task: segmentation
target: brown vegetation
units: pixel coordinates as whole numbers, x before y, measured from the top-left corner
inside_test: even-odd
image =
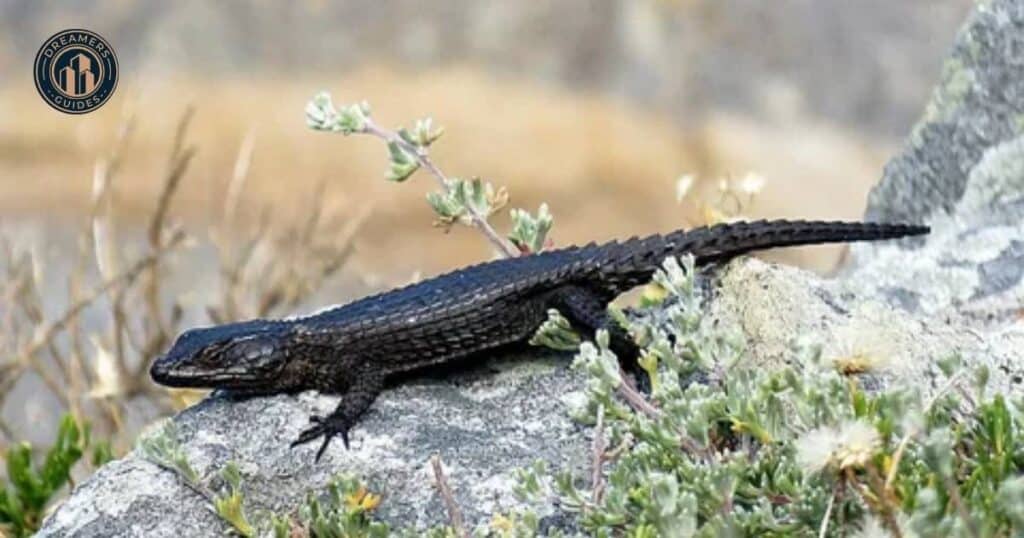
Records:
[[[117,203],[121,218],[139,223],[151,212],[161,185],[152,179],[165,164],[167,142],[179,113],[191,103],[196,109],[190,136],[197,150],[172,211],[188,223],[202,224],[217,220],[228,187],[225,175],[246,136],[254,141],[245,203],[239,204],[240,222],[253,222],[266,202],[281,221],[301,218],[307,197],[323,181],[326,207],[336,209],[374,204],[376,208],[360,238],[356,263],[362,271],[400,279],[417,269],[430,273],[486,258],[490,254],[463,230],[440,242],[423,195],[436,186],[420,179],[401,186],[381,181],[385,168],[384,148],[365,138],[345,142],[307,130],[302,121],[302,105],[317,89],[329,89],[339,102],[370,99],[381,125],[394,125],[431,114],[448,132],[433,153],[449,174],[464,177],[480,175],[510,190],[512,206],[534,210],[541,201],[548,202],[556,218],[555,241],[560,244],[668,230],[700,221],[671,198],[673,181],[682,173],[694,174],[713,190],[716,178],[755,170],[767,178],[769,187],[750,210],[750,216],[857,217],[867,188],[879,174],[882,153],[877,148],[833,128],[803,122],[785,127],[760,125],[727,115],[711,114],[706,122],[683,129],[656,111],[641,110],[617,101],[484,76],[471,69],[451,69],[419,74],[370,67],[341,77],[294,77],[287,80],[170,80],[141,84],[125,80],[117,96],[100,111],[84,117],[70,118],[48,110],[31,88],[9,88],[0,95],[10,120],[0,127],[0,160],[5,171],[0,179],[0,209],[6,214],[85,214],[88,210],[93,158],[109,149],[127,108],[141,119],[125,156]],[[835,250],[817,249],[817,259],[789,257],[822,269],[829,266]]]

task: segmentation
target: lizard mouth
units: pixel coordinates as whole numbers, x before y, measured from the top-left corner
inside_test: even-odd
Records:
[[[179,388],[221,388],[252,387],[262,382],[263,378],[241,368],[227,370],[213,371],[190,366],[165,355],[156,359],[150,368],[150,375],[153,381],[164,386]]]

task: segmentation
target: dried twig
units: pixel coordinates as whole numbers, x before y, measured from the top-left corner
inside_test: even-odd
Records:
[[[877,468],[872,464],[868,464],[866,468],[867,484],[859,483],[854,476],[852,467],[845,468],[845,478],[850,484],[854,485],[853,489],[859,494],[866,505],[873,508],[881,517],[882,521],[895,538],[902,538],[901,528],[896,516],[899,504],[892,499],[892,494],[886,490]]]
[[[80,260],[67,277],[67,309],[48,317],[43,307],[43,281],[39,262],[30,254],[20,255],[0,237],[0,353],[13,359],[0,365],[0,404],[26,372],[38,373],[44,390],[53,392],[63,407],[97,425],[97,417],[107,423],[94,431],[129,436],[136,432],[124,432],[123,412],[129,395],[142,394],[164,405],[163,389],[148,383],[149,360],[167,346],[183,314],[174,296],[168,309],[163,259],[185,241],[185,232],[168,226],[173,200],[196,149],[188,144],[188,126],[194,112],[188,108],[175,129],[158,196],[144,226],[149,252],[142,258],[127,257],[124,243],[115,236],[116,181],[135,122],[134,115],[125,117],[108,154],[97,160],[94,171],[90,228],[79,244]],[[268,211],[257,226],[246,226],[244,237],[230,237],[226,232],[238,214],[253,153],[253,137],[250,132],[242,142],[231,177],[221,229],[211,229],[210,238],[222,261],[223,296],[207,309],[218,323],[298,306],[343,267],[353,250],[353,239],[370,211],[368,207],[340,224],[325,207],[325,196],[318,196],[302,224],[273,234]],[[108,316],[102,333],[93,333],[78,317],[100,303]],[[99,348],[109,375],[91,361],[91,344]],[[0,438],[15,440],[19,435],[0,418]],[[85,279],[92,262],[98,267],[99,277],[94,284]],[[92,397],[91,405],[85,406],[85,396]],[[114,437],[115,447],[123,438]]]
[[[42,347],[46,345],[76,317],[95,301],[117,287],[131,284],[144,271],[157,262],[165,252],[172,249],[180,244],[186,236],[183,231],[177,230],[160,250],[153,252],[139,260],[125,271],[106,281],[72,305],[60,316],[41,330],[35,342],[21,353],[22,357],[35,355]]]
[[[620,369],[620,376],[622,381],[618,386],[617,391],[622,398],[636,411],[642,413],[651,418],[656,418],[660,416],[660,411],[654,406],[628,381],[625,372]]]
[[[234,165],[231,179],[229,183],[223,208],[223,222],[228,225],[232,224],[239,205],[241,194],[247,181],[255,143],[255,132],[251,129],[243,139]]]
[[[179,121],[169,157],[167,170],[164,179],[162,189],[148,227],[148,240],[151,251],[156,251],[162,248],[166,216],[172,199],[196,150],[193,146],[185,146],[184,139],[194,111],[193,107],[188,107]],[[169,328],[163,314],[159,284],[159,266],[155,263],[148,271],[144,296],[150,318],[154,326],[154,330],[143,349],[144,356],[148,356],[154,350],[165,346],[169,337]]]
[[[469,534],[465,527],[463,516],[454,498],[443,471],[441,460],[439,455],[436,454],[431,457],[431,463],[433,470],[435,482],[449,515],[449,519],[456,534],[461,537],[468,538]]]
[[[179,230],[174,233],[163,249],[152,253],[137,261],[125,271],[107,280],[78,299],[54,320],[39,328],[34,339],[18,352],[18,358],[0,388],[0,401],[7,394],[22,371],[30,367],[42,376],[44,384],[58,396],[66,393],[47,373],[37,359],[38,353],[52,344],[57,337],[88,307],[111,291],[131,284],[149,267],[156,262],[166,251],[176,247],[185,239],[185,233]]]

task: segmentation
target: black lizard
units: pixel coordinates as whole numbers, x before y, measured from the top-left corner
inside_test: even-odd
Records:
[[[636,359],[639,349],[608,316],[606,306],[618,295],[648,281],[665,257],[691,253],[698,265],[724,261],[752,250],[795,245],[886,239],[928,233],[928,227],[914,225],[781,220],[731,223],[619,242],[573,247],[476,265],[306,317],[281,320],[257,320],[185,331],[168,352],[153,364],[150,374],[155,381],[168,386],[222,388],[248,396],[313,389],[345,396],[334,412],[325,417],[311,416],[312,426],[302,432],[292,446],[325,437],[317,455],[318,460],[334,435],[340,435],[348,447],[348,431],[373,402],[390,378],[406,372],[422,371],[484,351],[529,339],[547,318],[547,309],[556,308],[582,333],[592,336],[598,328],[610,331],[611,347],[625,364]]]

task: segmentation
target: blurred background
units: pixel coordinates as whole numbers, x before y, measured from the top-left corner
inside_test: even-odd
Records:
[[[435,226],[424,195],[438,187],[423,171],[403,184],[384,181],[388,153],[379,140],[310,131],[302,111],[316,91],[329,90],[337,103],[368,100],[378,123],[394,128],[429,115],[447,131],[431,150],[435,161],[452,177],[481,177],[509,190],[511,206],[530,210],[547,201],[556,221],[551,237],[559,245],[667,231],[733,217],[860,218],[868,190],[921,112],[970,0],[773,0],[632,0],[537,2],[460,0],[352,2],[67,1],[1,0],[0,15],[0,264],[6,273],[0,312],[5,329],[0,345],[0,446],[22,439],[45,443],[54,436],[57,414],[70,410],[113,437],[114,453],[126,450],[140,427],[191,400],[148,385],[144,366],[185,326],[249,317],[304,312],[494,256],[477,231],[457,226],[447,234]],[[116,94],[100,110],[81,116],[62,115],[44,103],[33,86],[31,64],[39,46],[54,32],[79,26],[105,36],[118,54],[121,75]],[[842,249],[821,247],[768,255],[824,273],[836,265]],[[678,200],[678,178],[689,175],[694,186]],[[508,230],[507,210],[491,219],[499,230]]]

